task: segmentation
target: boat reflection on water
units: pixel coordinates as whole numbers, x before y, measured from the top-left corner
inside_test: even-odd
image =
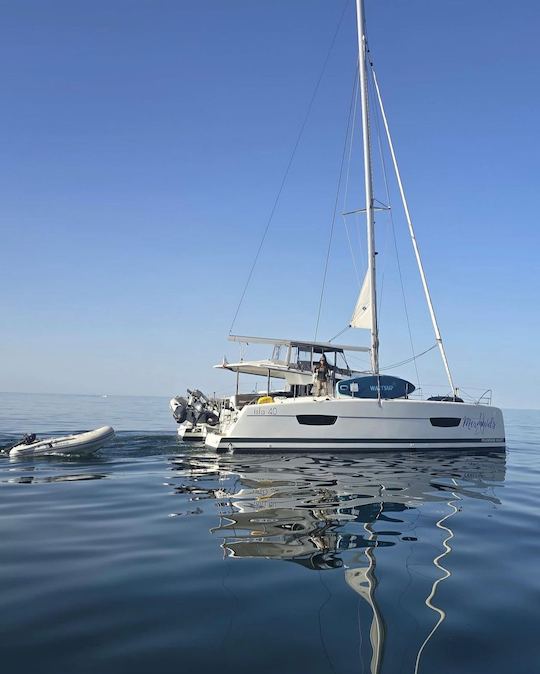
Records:
[[[483,501],[489,509],[500,503],[495,490],[505,482],[506,452],[468,453],[463,451],[458,454],[427,452],[416,454],[389,454],[321,457],[229,456],[187,455],[173,467],[188,473],[197,481],[196,491],[215,498],[219,513],[219,524],[210,531],[221,538],[221,544],[227,556],[234,558],[261,558],[290,561],[316,571],[341,569],[348,587],[362,599],[359,617],[361,626],[370,635],[364,642],[362,657],[372,673],[382,672],[385,651],[391,639],[398,639],[404,657],[411,665],[402,671],[418,671],[424,649],[447,616],[437,602],[438,587],[452,576],[448,563],[452,550],[453,520],[473,502]],[[396,612],[396,592],[410,617],[394,627]],[[205,490],[201,483],[209,478],[213,487]],[[386,616],[392,614],[392,631]]]

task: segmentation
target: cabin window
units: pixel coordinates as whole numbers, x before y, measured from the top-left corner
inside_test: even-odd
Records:
[[[307,425],[331,425],[336,424],[337,416],[325,415],[297,415],[297,419],[300,424]]]
[[[430,419],[430,421],[433,426],[440,427],[455,427],[460,426],[461,418],[449,417],[435,417]]]
[[[297,364],[300,370],[311,371],[312,369],[312,353],[311,349],[307,349],[299,347],[298,348]]]
[[[273,350],[271,360],[275,362],[281,362],[285,363],[287,361],[285,361],[283,353],[284,349],[283,345],[279,344],[275,344]]]

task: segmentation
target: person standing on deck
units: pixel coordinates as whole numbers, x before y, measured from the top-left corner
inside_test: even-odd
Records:
[[[328,364],[324,355],[322,355],[318,363],[314,367],[314,377],[315,379],[313,389],[313,395],[316,396],[329,395],[328,387],[329,373],[329,369]]]

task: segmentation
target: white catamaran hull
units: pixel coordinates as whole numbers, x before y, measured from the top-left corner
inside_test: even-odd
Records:
[[[180,440],[187,442],[203,442],[207,434],[207,426],[203,424],[194,425],[189,422],[185,422],[180,424],[177,430],[177,434]]]
[[[207,446],[224,451],[312,451],[403,450],[494,448],[505,448],[504,422],[501,411],[496,407],[460,403],[403,399],[388,400],[300,398],[283,400],[261,405],[249,405],[240,410],[236,419],[222,427],[221,432],[208,433],[205,442]]]

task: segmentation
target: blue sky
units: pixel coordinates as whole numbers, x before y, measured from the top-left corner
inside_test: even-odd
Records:
[[[0,391],[175,394],[190,386],[226,392],[234,378],[211,368],[226,353],[233,360],[239,351],[225,340],[242,289],[344,4],[338,0],[210,1],[23,2],[0,3],[1,106],[0,111],[0,225],[1,267]],[[366,0],[370,40],[426,268],[455,379],[463,388],[492,387],[500,405],[538,408],[539,263],[538,112],[540,105],[540,6],[533,0],[512,4],[498,0],[428,2],[424,0]],[[348,8],[235,329],[237,333],[312,338],[351,93],[355,53],[353,2]],[[381,321],[383,366],[410,356],[410,350],[387,219],[379,218],[377,230],[384,281]],[[330,338],[346,325],[358,291],[341,217],[337,219],[319,338]],[[392,202],[416,352],[434,343],[394,186]],[[361,206],[360,145],[353,143],[348,207]],[[443,372],[433,352],[419,362],[421,383],[445,386]],[[363,331],[349,331],[342,339],[366,344]],[[365,254],[361,238],[358,247],[359,265]],[[379,180],[376,195],[385,197]]]

